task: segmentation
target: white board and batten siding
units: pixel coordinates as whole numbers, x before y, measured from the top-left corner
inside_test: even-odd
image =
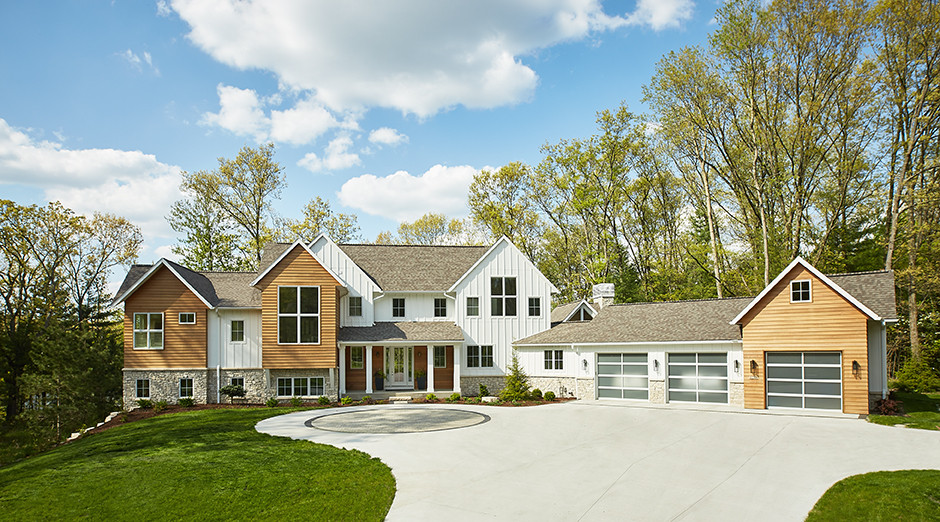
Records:
[[[340,298],[340,326],[372,326],[376,320],[374,312],[374,296],[379,292],[379,288],[371,278],[343,252],[341,248],[325,236],[321,236],[310,246],[310,250],[339,278],[348,293]],[[349,315],[349,297],[362,297],[362,316],[353,316]]]
[[[454,322],[455,312],[455,303],[452,296],[447,296],[442,292],[419,293],[415,292],[388,292],[374,302],[374,313],[376,322],[439,321]],[[446,299],[447,307],[447,315],[443,317],[434,317],[434,299]],[[393,299],[405,299],[405,317],[393,317],[392,312]]]
[[[208,350],[207,359],[209,368],[215,368],[219,365],[223,368],[262,368],[261,325],[261,311],[248,309],[218,309],[208,313]],[[234,319],[244,321],[244,341],[234,343],[231,338],[231,323]]]
[[[500,240],[484,257],[459,283],[454,289],[456,296],[456,322],[462,328],[465,338],[462,354],[461,374],[469,376],[482,375],[502,375],[511,361],[513,341],[544,331],[550,327],[551,294],[555,289],[548,279],[536,268],[526,256],[507,240]],[[492,277],[516,277],[517,316],[491,316],[490,282]],[[470,368],[466,366],[466,345],[492,345],[494,349],[494,368]],[[480,315],[475,317],[467,316],[466,297],[479,297]],[[528,316],[528,301],[529,297],[540,297],[540,316],[532,317]]]

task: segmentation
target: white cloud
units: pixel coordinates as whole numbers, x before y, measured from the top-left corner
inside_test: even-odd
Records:
[[[341,170],[361,164],[358,154],[347,151],[353,145],[353,141],[348,135],[342,135],[330,141],[324,152],[324,156],[322,159],[312,152],[307,154],[296,164],[313,172],[318,172],[323,170],[332,171]]]
[[[35,140],[25,133],[13,128],[4,120],[0,118],[0,184],[15,184],[40,188],[48,201],[58,201],[79,213],[89,214],[95,211],[110,212],[124,217],[137,224],[148,237],[168,237],[172,235],[164,217],[171,203],[181,197],[178,187],[180,179],[180,168],[159,162],[154,156],[137,151],[127,151],[111,149],[64,149],[60,143]]]
[[[467,216],[466,195],[477,169],[470,166],[449,167],[441,165],[435,165],[419,176],[414,176],[402,170],[384,177],[379,177],[369,174],[352,178],[342,185],[338,195],[342,204],[370,214],[385,217],[399,222],[413,220],[428,212],[443,213],[450,216],[459,217]]]
[[[598,33],[633,23],[647,23],[658,29],[672,24],[666,12],[645,0],[630,19],[606,14],[599,0],[558,0],[447,2],[412,0],[370,3],[366,9],[358,2],[253,1],[235,0],[173,0],[172,7],[190,27],[188,39],[219,62],[241,69],[258,69],[273,72],[285,90],[306,92],[334,113],[380,106],[425,117],[458,105],[477,109],[515,104],[530,99],[539,80],[534,70],[523,62],[523,58],[562,42],[593,37]],[[655,0],[660,3],[675,4],[677,0]],[[685,11],[673,9],[677,16]]]
[[[632,25],[647,25],[657,31],[677,27],[682,23],[691,19],[695,5],[694,0],[638,0],[634,12],[627,16],[628,23]]]
[[[163,17],[168,17],[172,14],[172,10],[168,5],[166,0],[158,0],[156,3],[157,15]]]
[[[210,125],[217,125],[240,136],[252,136],[258,141],[264,141],[268,135],[270,123],[260,107],[260,103],[256,91],[249,89],[245,89],[219,84],[217,90],[220,102],[220,111],[216,113],[205,113],[201,122]]]
[[[159,76],[160,74],[159,70],[153,63],[152,57],[149,52],[143,52],[142,54],[143,58],[129,49],[116,54],[123,59],[135,69],[139,72],[144,71],[142,66],[144,63],[153,71],[155,75]]]
[[[395,129],[387,127],[383,127],[372,131],[371,131],[368,138],[371,143],[383,145],[396,146],[409,141],[408,136],[400,133]]]

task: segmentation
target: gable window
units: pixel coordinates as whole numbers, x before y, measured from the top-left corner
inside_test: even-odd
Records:
[[[178,317],[178,324],[196,324],[196,313],[180,313]]]
[[[136,398],[150,398],[150,379],[137,379],[136,382]]]
[[[231,342],[244,342],[245,338],[245,329],[243,320],[232,320],[230,325],[231,331]]]
[[[193,378],[183,378],[179,380],[179,398],[193,398]]]
[[[512,277],[493,277],[491,280],[491,316],[516,316],[516,278]]]
[[[350,296],[348,302],[348,312],[349,316],[354,317],[362,317],[362,296]]]
[[[434,368],[446,368],[446,346],[434,346],[433,359]]]
[[[480,316],[479,307],[479,297],[467,297],[466,302],[466,312],[467,316]]]
[[[163,349],[163,313],[134,313],[134,349]]]
[[[277,395],[280,397],[291,397],[316,396],[323,395],[324,391],[324,377],[287,377],[277,379]]]
[[[243,388],[244,388],[244,378],[231,378],[230,383],[233,386],[239,386]]]
[[[563,350],[544,350],[544,369],[549,370],[563,370]]]
[[[528,300],[528,315],[531,317],[537,317],[541,316],[540,297],[529,297]]]
[[[589,321],[593,318],[589,312],[582,306],[576,313],[573,317],[573,320],[578,321]]]
[[[811,280],[796,280],[791,282],[791,296],[790,300],[792,303],[801,302],[811,302]]]
[[[364,365],[364,347],[360,346],[356,347],[350,347],[350,369],[363,369]]]
[[[278,344],[319,344],[319,327],[320,287],[290,286],[280,286],[278,290]]]
[[[405,298],[393,298],[392,303],[392,317],[405,317]]]
[[[447,302],[446,298],[434,298],[434,317],[447,317]]]

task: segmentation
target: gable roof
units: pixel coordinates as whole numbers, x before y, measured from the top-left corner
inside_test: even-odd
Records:
[[[155,274],[161,267],[165,267],[172,273],[198,298],[209,308],[214,308],[213,302],[218,300],[212,284],[202,275],[167,259],[161,258],[158,262],[148,267],[144,265],[134,265],[126,277],[116,298],[112,301],[112,305],[117,305],[124,301],[135,291]],[[132,274],[137,275],[136,279],[131,279]]]
[[[374,281],[385,292],[404,291],[436,291],[445,292],[479,260],[488,247],[469,246],[389,245],[365,244],[340,244],[340,249]]]
[[[553,325],[568,321],[575,313],[579,309],[583,306],[588,308],[590,310],[592,317],[596,316],[597,311],[585,298],[579,301],[568,303],[557,306],[551,311],[550,318],[550,323]]]
[[[893,271],[876,271],[838,274],[827,275],[827,277],[861,302],[887,322],[894,322],[898,319],[896,306],[895,281]]]
[[[341,284],[341,279],[332,271],[330,267],[322,262],[319,258],[304,242],[297,240],[282,251],[279,256],[262,270],[260,270],[256,278],[250,282],[250,286],[255,286],[277,265],[291,252],[296,248],[300,247],[316,261],[334,280],[337,284]],[[262,258],[266,258],[263,253]]]
[[[499,245],[504,243],[508,245],[521,255],[527,264],[535,269],[535,267],[531,260],[519,251],[517,247],[504,235],[503,235],[481,255],[478,258],[474,263],[465,270],[463,274],[459,276],[447,290],[449,292],[454,291],[459,284],[479,265],[497,249]],[[551,293],[559,293],[559,291],[551,281],[548,281]],[[544,279],[544,275],[536,269],[539,273]]]

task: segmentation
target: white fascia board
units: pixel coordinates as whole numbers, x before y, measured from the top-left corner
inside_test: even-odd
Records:
[[[797,256],[789,265],[748,304],[729,324],[733,325],[738,324],[745,315],[755,306],[798,264],[804,267],[825,284],[851,303],[870,319],[878,321],[883,320],[876,314],[835,283],[800,256]]]
[[[340,285],[342,285],[341,279],[331,270],[329,266],[323,263],[318,256],[313,253],[308,246],[298,239],[290,246],[254,280],[248,286],[254,286],[269,273],[269,271],[279,264],[284,258],[298,246],[304,249],[310,256],[314,258],[321,267],[325,269],[332,278]]]
[[[207,308],[211,309],[215,308],[198,292],[162,257],[158,262],[153,265],[138,281],[115,301],[115,305],[123,302],[152,276],[162,265],[169,270],[177,277],[179,281],[205,304]]]
[[[429,346],[445,344],[452,345],[462,345],[466,341],[462,339],[460,340],[437,340],[433,341],[427,340],[397,340],[393,341],[389,340],[367,341],[339,341],[337,345],[346,347],[355,346],[372,346],[376,345],[383,346]]]
[[[596,317],[598,311],[594,309],[592,305],[585,299],[582,299],[572,310],[565,319],[562,320],[562,322],[566,322],[573,317],[576,312],[586,305],[591,312],[592,318]]]
[[[589,347],[605,347],[628,346],[655,345],[691,345],[734,344],[742,344],[743,340],[703,340],[701,341],[651,341],[629,342],[586,343],[572,343],[568,342],[564,343],[559,342],[555,343],[531,343],[523,344],[513,343],[513,346],[526,348],[530,347],[555,346],[584,348]]]

